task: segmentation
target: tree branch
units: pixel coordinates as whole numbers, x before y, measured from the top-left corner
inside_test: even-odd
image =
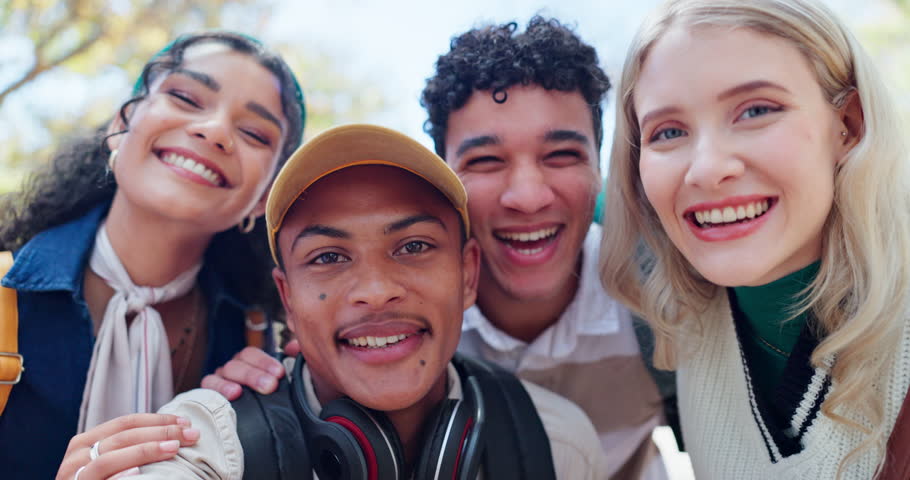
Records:
[[[36,58],[35,65],[21,78],[1,91],[0,92],[0,104],[1,106],[7,96],[38,76],[46,71],[51,69],[82,53],[104,36],[105,32],[104,28],[98,28],[93,34],[84,40],[74,48],[58,58],[48,62],[43,62],[40,58]]]

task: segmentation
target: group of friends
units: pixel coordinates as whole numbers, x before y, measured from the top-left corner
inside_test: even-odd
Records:
[[[886,85],[853,35],[817,0],[670,0],[646,19],[633,40],[616,88],[616,131],[603,131],[604,96],[612,86],[593,48],[558,20],[535,17],[521,30],[514,23],[476,27],[453,38],[421,95],[435,152],[398,132],[377,125],[339,125],[302,143],[306,112],[303,89],[285,62],[252,37],[226,32],[206,32],[178,37],[146,64],[131,95],[109,123],[65,146],[16,193],[0,199],[0,248],[14,251],[14,263],[1,282],[18,296],[18,347],[25,364],[0,416],[0,460],[4,478],[57,480],[303,478],[340,479],[527,478],[663,480],[669,476],[651,435],[656,426],[669,423],[700,479],[892,479],[910,444],[895,445],[910,380],[910,225],[907,141]],[[271,324],[282,318],[292,335],[279,361]],[[613,137],[604,186],[600,152],[605,134]],[[594,216],[599,193],[605,199],[602,219]]]

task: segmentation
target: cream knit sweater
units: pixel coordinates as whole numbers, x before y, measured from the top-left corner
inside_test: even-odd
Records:
[[[748,370],[744,365],[727,294],[721,293],[707,313],[706,329],[702,341],[690,341],[688,352],[681,360],[677,376],[683,433],[698,480],[744,480],[835,479],[839,463],[862,439],[861,433],[836,423],[818,411],[818,406],[836,385],[831,385],[826,368],[819,368],[807,375],[798,405],[794,410],[786,434],[780,429],[773,429],[759,412],[748,382]],[[885,417],[890,430],[897,417],[910,382],[910,328],[905,324],[901,343],[894,364],[879,386],[885,396]],[[842,479],[871,480],[874,475],[878,456],[868,452],[846,466]],[[783,435],[792,439],[789,447],[775,440],[775,430],[778,439]],[[840,414],[862,421],[854,412],[840,410]]]

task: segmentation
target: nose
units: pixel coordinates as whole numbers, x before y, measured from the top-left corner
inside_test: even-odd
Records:
[[[229,154],[234,151],[234,142],[230,122],[226,114],[216,113],[211,115],[190,124],[187,130],[191,136],[201,139],[210,144],[222,152]]]
[[[741,157],[731,148],[718,139],[705,137],[698,141],[693,152],[693,157],[686,172],[684,181],[688,185],[708,189],[717,189],[730,180],[740,177],[744,173],[745,165]]]
[[[514,166],[509,173],[506,187],[500,198],[500,202],[504,207],[524,213],[535,213],[546,208],[554,201],[555,195],[547,180],[543,167],[535,162],[528,162],[524,164]]]
[[[364,265],[356,275],[355,283],[349,294],[350,303],[356,306],[365,307],[371,310],[379,310],[403,300],[406,294],[406,289],[396,275],[388,273],[380,261]]]

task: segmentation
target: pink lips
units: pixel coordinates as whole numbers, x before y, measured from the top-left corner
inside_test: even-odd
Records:
[[[706,202],[691,206],[683,212],[683,216],[693,235],[703,241],[714,242],[735,240],[750,235],[759,229],[769,218],[776,206],[776,198],[762,195],[730,197],[718,202]],[[705,226],[698,225],[695,219],[695,212],[746,204],[766,200],[771,202],[768,210],[756,218],[743,220],[735,223]]]
[[[409,356],[419,348],[429,333],[428,329],[410,322],[400,321],[387,321],[379,323],[369,323],[344,331],[338,336],[340,349],[367,364],[375,365],[396,362]],[[351,344],[349,340],[366,337],[393,337],[405,334],[407,337],[394,343],[387,344],[381,347],[361,346]]]
[[[377,365],[386,364],[399,361],[411,355],[419,349],[428,333],[424,330],[416,333],[408,335],[405,339],[380,347],[358,346],[352,345],[344,341],[340,342],[340,348],[345,352],[351,355],[361,362],[372,365]]]

